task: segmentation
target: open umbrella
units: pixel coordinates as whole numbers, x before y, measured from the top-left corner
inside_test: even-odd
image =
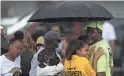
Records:
[[[113,16],[103,7],[97,4],[85,2],[75,1],[64,1],[66,2],[61,2],[57,4],[52,4],[49,6],[45,8],[41,8],[35,13],[34,14],[29,20],[28,22],[52,22],[67,21],[88,21],[86,20],[91,21],[98,21],[109,20],[113,18]]]

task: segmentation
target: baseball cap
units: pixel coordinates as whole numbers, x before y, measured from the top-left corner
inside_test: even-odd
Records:
[[[44,38],[47,39],[55,39],[60,40],[64,40],[65,38],[60,35],[60,34],[55,31],[49,31],[45,34]]]
[[[39,44],[45,45],[44,44],[44,40],[43,36],[40,36],[37,40],[36,45]]]
[[[87,25],[87,29],[88,27],[93,28],[98,28],[102,31],[103,31],[103,27],[101,23],[99,21],[97,22],[91,22]]]

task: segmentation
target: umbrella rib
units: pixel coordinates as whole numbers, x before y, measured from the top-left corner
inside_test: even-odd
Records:
[[[89,8],[86,4],[82,2],[88,9],[90,13],[90,17],[92,17],[91,12]]]

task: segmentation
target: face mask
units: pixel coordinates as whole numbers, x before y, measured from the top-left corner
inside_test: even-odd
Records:
[[[58,46],[58,48],[56,48],[56,52],[60,52],[62,49],[62,43],[59,43]]]

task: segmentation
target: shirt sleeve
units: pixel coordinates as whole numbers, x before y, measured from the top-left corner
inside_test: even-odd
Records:
[[[97,62],[97,72],[105,72],[106,70],[106,56],[104,55],[102,56],[101,56]]]

